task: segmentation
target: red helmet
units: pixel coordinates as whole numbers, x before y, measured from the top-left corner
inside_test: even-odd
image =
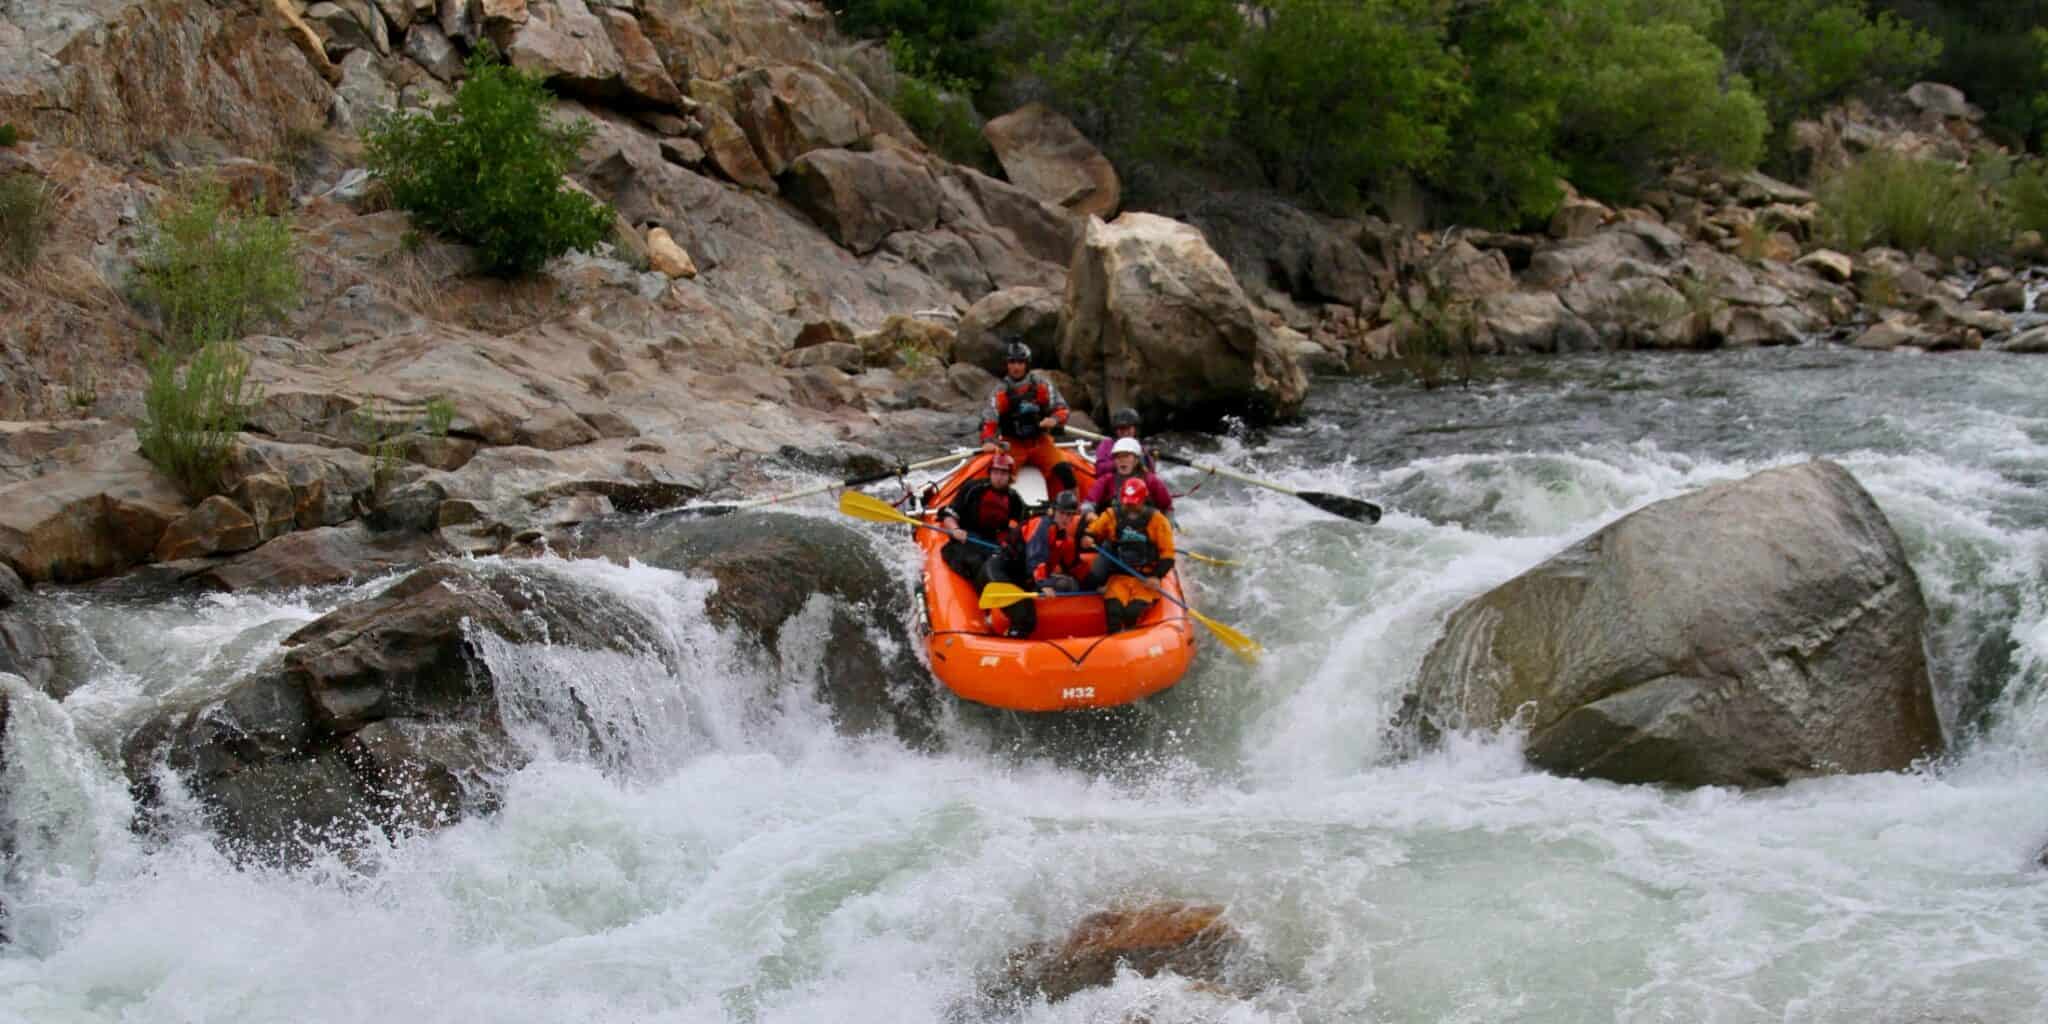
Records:
[[[1120,503],[1127,505],[1144,504],[1149,498],[1149,490],[1147,484],[1142,480],[1134,477],[1124,481],[1120,494]]]
[[[992,458],[989,464],[989,470],[1004,470],[1014,474],[1016,470],[1016,463],[1014,458],[1006,453],[997,453]]]

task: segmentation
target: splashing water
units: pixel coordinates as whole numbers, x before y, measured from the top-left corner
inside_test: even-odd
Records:
[[[1019,1022],[2017,1021],[2048,1015],[2048,875],[2032,865],[2048,834],[2048,516],[2038,492],[2048,475],[2047,364],[1984,354],[1946,359],[1801,349],[1629,360],[1569,357],[1515,365],[1467,391],[1345,381],[1322,389],[1305,422],[1253,439],[1192,439],[1183,451],[1297,486],[1357,493],[1389,508],[1375,528],[1336,520],[1284,496],[1213,479],[1180,507],[1185,543],[1246,564],[1189,568],[1201,608],[1259,638],[1272,653],[1254,668],[1207,650],[1189,681],[1132,710],[1047,721],[949,703],[937,751],[836,733],[802,666],[828,658],[829,600],[818,597],[782,631],[783,659],[769,658],[706,620],[710,581],[645,566],[555,560],[532,566],[624,603],[651,626],[646,650],[604,654],[479,637],[511,736],[530,761],[504,779],[499,812],[427,835],[381,838],[293,871],[236,866],[218,853],[191,808],[169,838],[137,839],[116,755],[122,736],[159,707],[213,701],[300,624],[376,588],[135,605],[74,594],[37,598],[72,626],[74,679],[60,701],[9,680],[7,945],[0,948],[0,1020],[358,1020],[371,1013],[418,1021],[971,1021],[975,994],[1010,951],[1119,900],[1157,896],[1220,902],[1272,973],[1245,1001],[1135,974],[1061,1002],[1001,1011]],[[1381,735],[1449,610],[1642,504],[1816,454],[1839,459],[1872,492],[1901,535],[1934,612],[1929,642],[1955,752],[1923,772],[1807,780],[1775,790],[1675,792],[1548,777],[1525,768],[1514,735],[1462,737],[1418,760],[1392,761]],[[898,530],[873,533],[905,587],[916,566]]]

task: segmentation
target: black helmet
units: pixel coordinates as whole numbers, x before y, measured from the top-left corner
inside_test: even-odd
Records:
[[[1012,361],[1023,361],[1027,363],[1031,361],[1032,353],[1030,347],[1022,342],[1012,342],[1005,348],[1005,362]]]
[[[1136,410],[1128,407],[1124,407],[1115,410],[1111,416],[1111,424],[1113,428],[1129,426],[1135,428],[1140,425],[1140,416]]]
[[[1079,511],[1080,503],[1075,491],[1065,490],[1056,495],[1053,501],[1053,505],[1056,511],[1066,512],[1071,511]]]

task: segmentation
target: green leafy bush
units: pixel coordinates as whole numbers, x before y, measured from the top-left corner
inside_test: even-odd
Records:
[[[979,118],[970,98],[971,85],[967,80],[942,72],[905,36],[891,36],[888,47],[896,74],[891,105],[921,139],[950,161],[961,164],[988,167],[993,155],[982,133]]]
[[[11,123],[0,124],[0,148],[8,148],[18,144],[20,137],[19,130]]]
[[[1636,0],[1578,0],[1580,17],[1563,39],[1581,57],[1560,94],[1555,150],[1569,170],[1570,180],[1587,193],[1609,200],[1625,200],[1672,162],[1687,160],[1739,169],[1753,167],[1761,155],[1769,125],[1762,106],[1741,77],[1724,77],[1722,53],[1692,26],[1681,21],[1641,21]]]
[[[284,219],[237,211],[229,204],[225,188],[210,180],[190,187],[184,196],[167,199],[155,211],[154,234],[138,266],[137,299],[157,312],[168,347],[181,353],[208,342],[239,339],[255,325],[288,312],[299,300],[300,284],[291,229]]]
[[[436,438],[445,437],[451,428],[457,411],[452,401],[444,396],[435,396],[426,402],[424,408],[425,417],[424,428],[428,435]]]
[[[38,176],[27,173],[14,173],[0,179],[0,261],[16,272],[26,271],[34,264],[54,214],[54,199],[51,188]]]
[[[1449,45],[1467,59],[1471,105],[1453,126],[1450,151],[1459,154],[1430,179],[1459,220],[1509,228],[1545,220],[1563,197],[1556,180],[1567,178],[1587,193],[1613,201],[1623,200],[1670,163],[1688,160],[1739,168],[1755,165],[1769,127],[1761,106],[1740,76],[1725,76],[1722,54],[1703,33],[1712,22],[1698,5],[1640,0],[1501,0],[1464,8],[1447,22]]]
[[[1546,0],[1501,0],[1497,3],[1462,7],[1447,20],[1448,45],[1465,59],[1471,100],[1452,126],[1452,150],[1459,158],[1445,161],[1426,181],[1444,201],[1451,220],[1507,228],[1547,220],[1564,197],[1559,184],[1567,169],[1553,154],[1553,141],[1566,82],[1559,70],[1568,58],[1555,38]]]
[[[1935,36],[1891,12],[1872,12],[1868,0],[1724,0],[1724,13],[1715,31],[1715,39],[1728,57],[1729,70],[1748,78],[1778,125],[1808,114],[1864,85],[1898,87],[1937,61],[1943,47]]]
[[[1321,0],[1278,0],[1268,5],[1265,26],[1246,34],[1234,76],[1239,86],[1232,139],[1247,150],[1269,185],[1286,192],[1313,197],[1332,207],[1353,203],[1360,185],[1391,173],[1434,167],[1447,150],[1451,119],[1467,102],[1460,65],[1445,48],[1433,4],[1422,0],[1366,0],[1338,5]]]
[[[250,410],[261,398],[261,390],[247,383],[248,360],[231,340],[212,340],[198,348],[180,373],[178,352],[166,346],[149,362],[149,378],[144,392],[145,416],[137,431],[142,454],[196,500],[220,492],[221,475],[236,436]]]
[[[1922,77],[1958,87],[1987,114],[1982,126],[1998,140],[2017,148],[2040,146],[2048,119],[2048,35],[2039,26],[2048,25],[2048,0],[1876,0],[1874,6],[1887,9],[1940,41],[1939,59],[1922,73]]]
[[[2011,236],[2012,220],[1993,191],[1968,169],[1877,149],[1822,183],[1816,194],[1821,208],[1816,227],[1820,237],[1830,246],[1850,252],[1881,245],[1908,251],[1925,250],[1944,258],[1985,255],[2005,244]]]
[[[925,64],[916,73],[932,82],[964,83],[969,93],[987,85],[993,72],[993,61],[981,38],[995,22],[999,12],[996,0],[839,0],[831,5],[840,28],[852,36],[891,40],[892,52],[900,40],[920,54]]]
[[[1107,151],[1127,180],[1140,162],[1201,163],[1226,136],[1236,113],[1232,69],[1246,20],[1235,0],[1130,0],[1106,4],[1096,0],[1016,0],[1004,29],[1008,72],[1072,120],[1083,133]]]
[[[541,79],[500,63],[490,47],[482,47],[469,58],[467,77],[452,101],[425,111],[394,112],[373,126],[366,136],[369,169],[388,188],[394,205],[409,212],[420,226],[477,247],[486,271],[506,277],[531,272],[568,250],[587,250],[608,238],[616,215],[610,207],[564,185],[563,176],[592,130],[588,124],[556,125],[545,118],[548,96]]]

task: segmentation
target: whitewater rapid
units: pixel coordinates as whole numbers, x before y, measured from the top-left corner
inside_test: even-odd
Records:
[[[201,703],[265,660],[296,627],[392,581],[292,594],[126,602],[75,592],[38,597],[70,629],[79,676],[60,699],[16,691],[5,759],[14,854],[0,887],[12,942],[0,948],[0,1021],[418,1021],[1071,1022],[1998,1022],[2048,1019],[2048,873],[2034,863],[2048,836],[2048,517],[2040,498],[2048,473],[2048,362],[1984,355],[1921,358],[1802,349],[1686,357],[1530,361],[1464,390],[1352,381],[1324,386],[1304,424],[1253,437],[1182,439],[1184,450],[1297,486],[1359,494],[1389,507],[1373,528],[1334,519],[1287,497],[1212,479],[1181,506],[1184,542],[1245,565],[1189,567],[1202,609],[1262,640],[1271,653],[1250,669],[1211,645],[1190,680],[1129,712],[1052,723],[947,703],[937,750],[839,733],[805,688],[705,620],[711,582],[656,568],[554,559],[535,567],[621,599],[660,627],[660,658],[485,642],[509,733],[533,761],[507,778],[499,812],[426,835],[372,836],[292,870],[236,865],[215,849],[201,813],[173,790],[167,833],[144,839],[116,760],[121,739],[158,707]],[[1514,735],[1463,736],[1418,759],[1398,760],[1384,730],[1448,611],[1642,504],[1814,454],[1839,459],[1871,491],[1901,534],[1934,613],[1930,642],[1952,754],[1915,772],[1810,780],[1774,790],[1676,792],[1546,777],[1524,768]],[[1220,903],[1256,954],[1257,993],[1243,1001],[1132,974],[1064,1001],[997,1012],[975,998],[1011,950],[1121,901],[1160,897]],[[827,609],[815,605],[781,635],[790,665],[822,660]],[[896,531],[873,533],[905,587],[916,566]]]

